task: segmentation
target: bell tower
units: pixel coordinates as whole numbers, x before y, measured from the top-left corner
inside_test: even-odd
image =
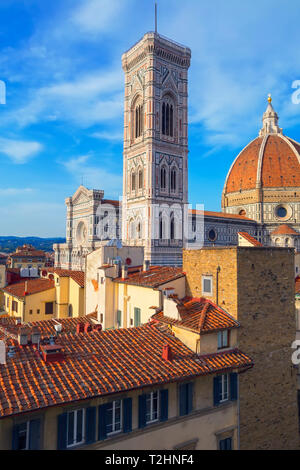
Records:
[[[163,37],[156,32],[149,32],[122,57],[122,64],[125,75],[124,138],[123,197],[122,209],[123,217],[123,241],[130,245],[144,246],[145,257],[151,264],[166,265],[182,265],[182,250],[187,226],[188,179],[188,70],[190,65],[191,53],[190,49]]]

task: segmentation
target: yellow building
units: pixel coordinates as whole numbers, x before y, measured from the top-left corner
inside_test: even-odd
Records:
[[[17,248],[15,253],[10,255],[8,261],[8,266],[11,268],[16,268],[25,269],[31,268],[40,269],[44,267],[47,261],[46,254],[43,250],[37,250],[31,245],[24,245]]]
[[[296,334],[295,309],[294,248],[269,248],[258,246],[241,247],[205,248],[198,250],[183,250],[183,269],[186,274],[187,295],[193,297],[203,296],[227,310],[239,323],[237,343],[241,349],[247,351],[254,360],[255,366],[248,374],[242,374],[239,381],[240,399],[240,449],[299,449],[297,393],[297,371],[291,362],[292,347]]]
[[[5,313],[10,316],[20,319],[21,322],[32,322],[46,320],[50,318],[56,318],[79,317],[84,315],[84,273],[80,272],[59,270],[54,270],[43,270],[41,278],[25,280],[3,288]]]
[[[103,449],[107,450],[164,449],[239,449],[238,434],[238,374],[252,367],[252,361],[247,355],[236,349],[226,350],[203,355],[196,354],[177,338],[164,330],[162,323],[153,323],[140,327],[99,332],[99,325],[87,325],[84,333],[79,333],[80,323],[78,318],[61,320],[62,332],[49,342],[46,338],[55,331],[51,322],[39,322],[38,328],[28,329],[14,327],[0,327],[0,338],[6,338],[0,347],[0,378],[3,388],[0,398],[0,449]],[[76,331],[70,332],[67,323],[77,321]],[[14,333],[18,335],[18,341],[12,338]],[[22,373],[26,366],[26,375]]]

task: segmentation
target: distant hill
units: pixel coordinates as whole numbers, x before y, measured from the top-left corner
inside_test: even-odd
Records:
[[[28,237],[2,236],[0,236],[0,252],[7,253],[11,253],[15,251],[18,246],[22,246],[24,244],[31,244],[36,248],[45,251],[53,251],[53,244],[60,243],[65,243],[66,240],[63,238],[50,238]]]

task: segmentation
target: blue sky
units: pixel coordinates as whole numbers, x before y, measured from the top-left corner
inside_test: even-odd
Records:
[[[118,198],[122,191],[123,75],[120,56],[148,31],[154,28],[154,0],[0,0],[0,79],[7,83],[6,105],[0,105],[0,235],[65,236],[65,198],[73,194],[83,179],[86,186],[105,190],[106,198]],[[223,183],[232,161],[243,147],[258,134],[268,93],[272,94],[274,107],[278,113],[285,134],[300,141],[300,106],[292,103],[292,83],[300,78],[299,29],[300,9],[299,0],[249,0],[244,2],[233,0],[159,0],[159,32],[192,48],[192,63],[189,76],[189,200],[193,205],[204,203],[207,210],[219,210]]]

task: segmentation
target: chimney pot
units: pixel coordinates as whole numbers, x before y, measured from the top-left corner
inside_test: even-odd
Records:
[[[122,279],[126,279],[128,276],[128,269],[127,265],[123,265],[122,268]]]
[[[163,346],[162,357],[164,360],[168,361],[172,361],[173,357],[173,355],[171,347],[167,344]]]
[[[143,270],[145,271],[149,271],[150,267],[150,261],[148,260],[144,260],[143,266]]]

